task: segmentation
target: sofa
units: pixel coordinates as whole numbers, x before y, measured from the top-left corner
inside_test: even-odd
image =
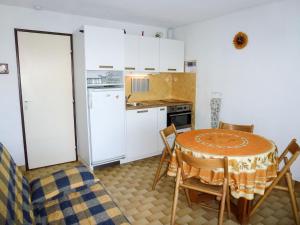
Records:
[[[0,225],[21,225],[33,224],[42,225],[46,224],[67,225],[79,224],[90,225],[94,224],[105,225],[129,225],[130,223],[113,201],[99,180],[84,166],[78,166],[68,169],[58,171],[50,175],[36,179],[30,182],[26,178],[18,167],[5,147],[0,142]]]

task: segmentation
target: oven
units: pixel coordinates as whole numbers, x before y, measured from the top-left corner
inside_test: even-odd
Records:
[[[178,131],[183,130],[191,129],[192,125],[191,123],[192,121],[192,105],[190,104],[183,104],[185,105],[181,105],[169,106],[167,108],[167,126],[169,126],[173,123]]]

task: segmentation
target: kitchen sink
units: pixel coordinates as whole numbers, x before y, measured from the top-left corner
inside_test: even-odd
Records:
[[[144,104],[140,102],[129,102],[125,104],[127,105],[125,106],[131,106],[135,107],[139,106],[143,106]]]

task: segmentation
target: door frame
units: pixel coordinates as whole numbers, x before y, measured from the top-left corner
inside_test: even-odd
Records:
[[[24,150],[25,162],[25,166],[27,171],[30,170],[28,164],[27,148],[26,139],[25,123],[24,116],[23,106],[22,87],[21,77],[20,66],[19,51],[18,36],[18,32],[37,33],[44,34],[59,35],[66,36],[70,37],[71,57],[71,65],[72,87],[73,109],[74,128],[75,142],[75,150],[76,160],[74,161],[70,161],[73,162],[78,161],[77,142],[77,135],[76,128],[77,130],[76,121],[76,113],[75,108],[76,110],[75,98],[74,77],[74,69],[73,48],[73,34],[69,33],[65,33],[55,32],[45,31],[35,30],[25,29],[15,28],[14,30],[15,42],[16,55],[17,69],[18,78],[19,98],[20,106],[21,118],[22,128],[23,142]],[[63,164],[64,163],[59,163],[59,164]],[[52,166],[54,165],[49,165]],[[44,167],[39,167],[42,168]],[[39,168],[34,168],[37,169]]]

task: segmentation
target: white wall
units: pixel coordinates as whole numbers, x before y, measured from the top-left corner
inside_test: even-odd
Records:
[[[57,32],[74,33],[72,32],[83,24],[90,25],[95,25],[107,27],[124,28],[131,34],[140,34],[141,31],[145,31],[145,36],[154,36],[154,32],[161,32],[165,33],[166,29],[159,27],[155,27],[139,25],[122,22],[104,20],[79,16],[69,15],[45,11],[38,11],[29,9],[0,5],[0,63],[8,63],[10,71],[9,75],[0,75],[0,141],[8,148],[17,164],[21,165],[25,165],[24,156],[21,122],[18,91],[18,85],[16,59],[14,33],[14,28],[18,28],[39,30]]]
[[[186,59],[199,59],[199,71],[197,79],[196,126],[202,128],[210,126],[210,113],[209,102],[212,91],[218,91],[223,93],[223,100],[221,112],[221,119],[227,122],[238,123],[255,123],[255,132],[273,140],[281,150],[287,145],[291,138],[296,137],[300,141],[300,17],[300,0],[287,0],[242,11],[214,19],[177,28],[175,32],[175,38],[185,40]],[[233,37],[239,30],[248,34],[249,42],[248,46],[242,50],[236,50],[232,44]],[[299,158],[295,170],[296,179],[300,180],[300,160]]]

